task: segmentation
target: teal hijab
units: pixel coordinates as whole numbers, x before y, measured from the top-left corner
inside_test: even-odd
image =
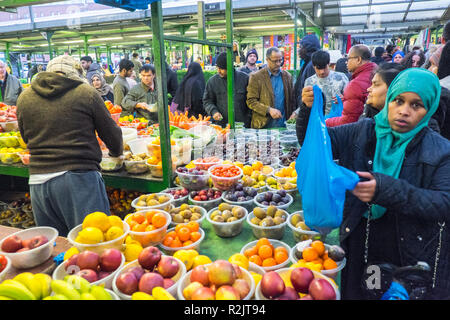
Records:
[[[419,68],[409,68],[398,74],[389,87],[384,108],[374,117],[375,121],[375,128],[377,140],[373,165],[373,171],[398,178],[403,164],[406,148],[415,135],[428,125],[429,120],[438,108],[441,91],[439,80],[435,74],[425,69]],[[388,106],[396,97],[405,92],[414,92],[420,97],[427,111],[423,119],[419,122],[415,128],[408,132],[404,133],[400,133],[392,130],[388,120]],[[375,219],[379,218],[385,213],[386,209],[375,204],[372,208],[372,218]],[[367,218],[368,213],[364,214]]]

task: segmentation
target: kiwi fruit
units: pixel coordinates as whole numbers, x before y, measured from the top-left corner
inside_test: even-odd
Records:
[[[227,223],[232,222],[238,220],[236,217],[231,217],[227,219],[226,222],[229,222]]]
[[[296,226],[296,228],[299,228],[306,231],[310,231],[310,228],[306,225],[304,221],[300,221]]]
[[[293,214],[291,218],[291,224],[294,226],[296,226],[299,222],[303,221],[303,220],[300,214]]]
[[[186,210],[190,210],[190,208],[188,204],[182,204],[179,208],[179,210],[183,211]]]
[[[279,225],[285,222],[285,218],[284,220],[283,218],[279,216],[274,218],[273,217],[273,221],[275,225]]]
[[[274,221],[272,217],[269,216],[267,217],[262,220],[261,221],[259,225],[262,227],[270,227],[275,225]]]
[[[266,217],[266,212],[263,208],[257,207],[255,209],[254,207],[253,213],[255,216],[256,217],[262,220],[263,219]]]
[[[186,219],[190,219],[192,215],[192,212],[189,210],[183,210],[180,214]]]
[[[266,212],[268,216],[273,217],[274,217],[276,212],[277,212],[277,208],[274,206],[270,206],[268,207]]]
[[[253,224],[256,225],[260,225],[261,219],[257,218],[258,217],[254,217],[249,221]]]
[[[175,214],[173,217],[173,221],[176,223],[183,223],[184,221],[183,215],[182,217],[181,214]]]
[[[225,221],[226,221],[231,217],[233,216],[230,210],[226,210],[222,212],[222,216]]]
[[[222,212],[226,210],[230,210],[230,211],[232,210],[232,206],[229,204],[224,202],[220,204],[218,208],[218,210],[222,211]]]
[[[219,215],[221,216],[221,212],[218,210],[216,210],[212,212],[210,216],[211,220],[214,220],[215,217]]]
[[[243,208],[238,207],[234,207],[232,211],[233,216],[237,218],[238,219],[240,219],[244,217],[245,216],[245,212]]]
[[[216,215],[213,219],[213,221],[218,222],[222,222],[226,221],[224,219],[221,215]]]

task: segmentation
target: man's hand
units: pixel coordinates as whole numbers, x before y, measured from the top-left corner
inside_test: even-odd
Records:
[[[269,113],[272,118],[274,119],[278,119],[282,117],[282,116],[281,112],[277,109],[270,107],[269,109]]]
[[[337,104],[338,103],[337,99],[338,95],[342,102],[343,98],[343,95],[342,94],[338,94],[337,96],[335,96],[334,95],[332,99],[334,104]]]
[[[353,194],[362,201],[365,202],[370,202],[374,198],[376,187],[376,181],[372,174],[368,172],[361,172],[357,171],[356,173],[361,177],[363,178],[370,179],[367,181],[359,182],[356,186],[352,191]]]
[[[288,120],[295,119],[297,118],[297,113],[295,112],[294,111]]]
[[[302,93],[302,100],[305,105],[309,108],[311,108],[314,100],[314,96],[313,87],[311,86],[307,86],[303,88]]]
[[[145,103],[137,103],[136,105],[136,109],[140,109],[149,110],[149,106]]]
[[[219,112],[215,112],[217,113],[214,113],[213,118],[215,121],[220,121],[224,118],[222,116]]]

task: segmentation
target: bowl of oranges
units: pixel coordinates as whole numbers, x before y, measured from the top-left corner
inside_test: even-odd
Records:
[[[121,250],[125,238],[128,234],[130,230],[130,226],[126,222],[121,220],[118,216],[111,215],[109,216],[102,212],[93,212],[85,217],[82,224],[75,227],[68,233],[67,237],[68,241],[80,251],[90,250],[100,254],[104,249],[113,248]]]
[[[275,270],[286,267],[290,262],[289,258],[289,254],[291,250],[290,246],[283,242],[278,240],[265,238],[261,238],[246,244],[241,250],[240,253],[244,255],[249,259],[249,263],[252,264],[252,263],[262,268],[266,272]]]
[[[292,181],[296,182],[297,174],[296,170],[295,169],[295,162],[292,162],[288,167],[284,167],[277,170],[273,173],[273,177],[279,182],[282,184]]]
[[[159,246],[163,249],[166,254],[173,255],[176,251],[181,250],[188,250],[192,249],[198,251],[198,249],[205,236],[205,232],[200,228],[200,224],[196,221],[191,221],[185,224],[183,223],[179,224],[172,228],[168,230]]]
[[[294,264],[295,267],[305,267],[323,274],[334,279],[335,279],[340,271],[345,267],[346,263],[345,252],[340,246],[326,244],[319,240],[307,240],[298,243],[291,250],[289,256],[290,261]]]
[[[140,210],[130,214],[125,217],[125,221],[130,227],[129,234],[132,240],[138,241],[143,247],[158,245],[163,239],[169,225],[171,221],[171,217],[169,213],[165,211],[157,209],[148,209],[146,210]]]

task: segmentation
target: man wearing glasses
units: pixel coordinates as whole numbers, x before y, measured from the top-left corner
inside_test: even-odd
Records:
[[[266,56],[267,66],[264,68],[250,75],[249,84],[247,90],[247,105],[253,111],[251,123],[252,128],[260,129],[261,128],[270,128],[285,127],[285,122],[293,112],[294,105],[292,77],[288,72],[281,70],[283,59],[282,54],[278,48],[272,47],[267,50]]]

